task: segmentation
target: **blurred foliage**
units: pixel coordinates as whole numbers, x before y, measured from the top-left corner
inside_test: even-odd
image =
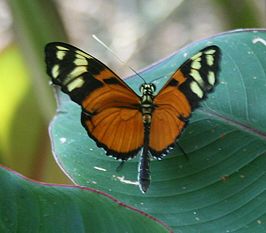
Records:
[[[11,78],[4,78],[2,83],[0,92],[1,98],[1,116],[2,120],[0,126],[1,147],[2,149],[5,163],[9,164],[28,175],[27,170],[31,169],[32,164],[22,162],[25,161],[31,161],[32,157],[35,153],[34,149],[36,144],[36,139],[38,138],[39,130],[38,125],[40,124],[40,115],[36,99],[30,98],[26,98],[31,101],[25,103],[24,99],[28,94],[32,94],[32,90],[28,90],[31,86],[23,59],[17,48],[15,46],[11,46],[3,52],[0,58],[0,63],[2,67],[0,70],[0,77],[9,77]],[[29,121],[24,121],[26,114],[33,119],[31,127],[29,127]],[[16,158],[11,155],[15,155],[20,153],[20,157],[15,161],[12,161]],[[14,85],[14,79],[11,77],[15,77],[16,81],[16,85]],[[27,137],[25,137],[25,129]],[[35,117],[36,113],[39,116]],[[18,127],[19,131],[15,129]]]
[[[254,1],[246,0],[237,0],[233,1],[229,0],[216,0],[218,8],[219,6],[222,12],[223,11],[224,16],[224,20],[226,24],[225,29],[240,28],[252,28],[261,27],[263,26],[262,21],[259,14],[258,15],[258,10],[254,5]],[[266,3],[264,0],[264,13],[266,13]]]
[[[229,29],[252,27],[265,27],[266,17],[265,11],[266,5],[265,0],[234,0],[205,0],[199,1],[185,0],[152,0],[148,1],[142,0],[123,1],[119,0],[63,0],[40,0],[36,1],[28,0],[0,0],[0,117],[0,163],[10,167],[29,177],[42,181],[66,183],[69,181],[56,164],[51,154],[50,141],[48,134],[48,124],[55,112],[55,99],[52,93],[52,88],[48,84],[49,80],[45,72],[43,49],[46,43],[53,41],[68,41],[96,56],[123,76],[131,74],[126,66],[117,63],[113,56],[104,48],[91,38],[91,34],[96,34],[104,41],[125,61],[137,70],[168,55],[174,51],[191,42]]]
[[[2,120],[0,126],[0,142],[3,162],[2,163],[32,178],[40,180],[46,180],[54,182],[69,182],[68,180],[59,169],[52,158],[48,134],[48,124],[55,111],[55,103],[51,88],[48,84],[48,80],[44,72],[45,68],[43,62],[43,47],[49,40],[62,38],[63,31],[59,19],[56,21],[54,4],[48,1],[41,3],[41,1],[33,3],[30,1],[10,1],[10,5],[13,15],[14,28],[16,33],[17,39],[14,43],[2,52],[0,58],[0,72],[3,82],[0,101],[1,107],[1,114]],[[57,22],[58,28],[54,27],[51,28],[52,23]]]
[[[50,41],[68,41],[68,36],[73,43],[101,59],[124,76],[130,74],[128,68],[117,63],[113,57],[101,46],[91,38],[91,34],[96,34],[109,45],[119,56],[133,67],[137,69],[152,63],[190,42],[228,29],[265,26],[265,1],[247,1],[211,0],[195,1],[191,0],[165,1],[154,0],[150,1],[137,0],[131,1],[100,0],[96,1],[88,0],[78,0],[74,2],[70,0],[60,1],[48,1],[14,0],[10,1],[0,0],[0,38],[2,50],[0,54],[0,73],[2,82],[0,88],[0,112],[1,116],[0,131],[0,161],[30,177],[51,182],[67,182],[66,178],[58,168],[51,155],[47,130],[48,124],[55,111],[55,103],[51,88],[48,84],[48,78],[45,73],[45,67],[43,59],[43,46]]]

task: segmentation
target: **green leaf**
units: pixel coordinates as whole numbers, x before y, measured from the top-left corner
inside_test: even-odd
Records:
[[[50,130],[53,146],[54,154],[58,163],[73,181],[81,185],[98,189],[109,193],[120,200],[152,215],[167,223],[177,232],[193,233],[198,232],[266,232],[266,184],[265,180],[266,162],[266,103],[266,32],[262,30],[239,30],[218,35],[192,44],[139,74],[148,82],[154,80],[159,89],[176,69],[188,58],[207,45],[216,44],[222,49],[222,60],[220,78],[220,83],[215,90],[203,104],[201,108],[195,111],[189,125],[184,132],[179,142],[188,155],[188,161],[177,147],[166,157],[161,161],[154,160],[151,164],[152,174],[152,180],[151,187],[145,195],[139,191],[137,183],[137,171],[138,157],[127,162],[121,171],[115,172],[119,162],[106,156],[104,151],[96,146],[93,140],[89,138],[80,123],[80,107],[70,101],[66,95],[60,94],[58,113],[51,125]],[[134,90],[138,90],[141,80],[136,76],[126,80]]]
[[[0,232],[39,233],[37,232],[48,233],[59,233],[99,232],[103,233],[118,232],[169,232],[166,227],[156,220],[122,203],[106,194],[83,187],[55,185],[34,182],[9,171],[0,166],[0,181],[1,185],[0,194]]]

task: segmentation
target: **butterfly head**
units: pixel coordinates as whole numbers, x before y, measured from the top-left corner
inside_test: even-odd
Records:
[[[152,83],[143,83],[140,87],[140,91],[142,95],[153,95],[156,90],[156,86]]]

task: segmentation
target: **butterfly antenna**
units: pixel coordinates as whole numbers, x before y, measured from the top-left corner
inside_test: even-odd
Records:
[[[92,37],[110,52],[119,62],[125,65],[134,73],[140,78],[142,79],[145,84],[146,82],[135,70],[124,61],[119,58],[110,47],[109,47],[94,34],[93,33]]]

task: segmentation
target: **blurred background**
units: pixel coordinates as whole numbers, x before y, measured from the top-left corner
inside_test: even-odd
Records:
[[[45,72],[44,56],[43,51],[45,44],[52,41],[63,41],[68,42],[88,52],[110,66],[115,72],[123,77],[133,74],[126,65],[120,63],[105,48],[92,38],[93,33],[102,40],[124,61],[136,70],[141,69],[169,55],[189,43],[229,30],[241,28],[266,28],[266,0],[203,0],[199,1],[187,0],[77,0],[59,0],[55,1],[47,0],[0,0],[0,159],[0,163],[36,180],[57,183],[70,183],[55,162],[52,155],[48,130],[49,123],[55,114],[56,108],[55,98],[47,76]]]

